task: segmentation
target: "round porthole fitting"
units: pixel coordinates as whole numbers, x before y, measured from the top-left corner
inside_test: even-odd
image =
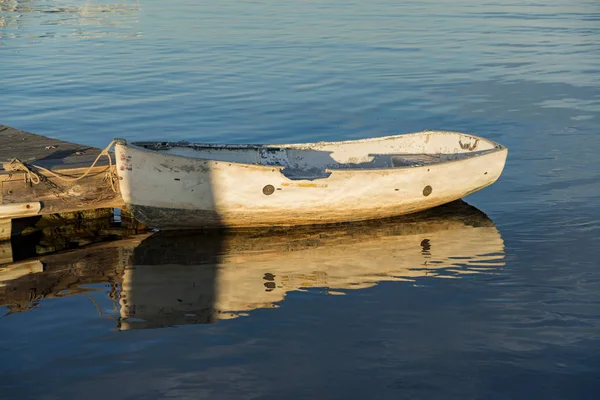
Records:
[[[268,195],[270,195],[274,193],[275,189],[273,185],[265,185],[262,190],[263,194]]]

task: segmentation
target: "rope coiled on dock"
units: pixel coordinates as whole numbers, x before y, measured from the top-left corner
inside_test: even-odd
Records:
[[[109,167],[105,177],[110,183],[112,191],[116,193],[119,192],[114,183],[117,178],[113,168],[112,158],[109,152],[116,142],[114,139],[105,149],[101,151],[91,165],[81,176],[75,177],[68,177],[60,175],[50,170],[38,165],[25,163],[16,158],[10,159],[9,162],[4,164],[4,169],[7,171],[20,171],[25,173],[28,180],[35,185],[39,184],[42,180],[42,178],[37,171],[40,171],[44,173],[66,182],[75,182],[86,177],[95,166],[102,156],[107,156],[109,163]]]
[[[9,160],[9,162],[4,164],[3,167],[5,171],[14,172],[18,172],[20,171],[25,172],[26,180],[28,180],[34,184],[39,184],[41,180],[39,175],[28,167],[27,165],[16,158],[13,158]]]

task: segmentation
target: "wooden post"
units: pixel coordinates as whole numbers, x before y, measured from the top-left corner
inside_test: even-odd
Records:
[[[11,236],[12,228],[12,220],[9,218],[1,218],[0,221],[0,241],[3,241],[10,240]]]
[[[13,260],[12,243],[9,241],[2,241],[4,242],[0,242],[0,266],[4,264],[10,263],[14,261]]]
[[[136,232],[145,232],[148,228],[135,219],[133,215],[125,205],[120,208],[120,218],[121,226],[128,229],[132,230]]]

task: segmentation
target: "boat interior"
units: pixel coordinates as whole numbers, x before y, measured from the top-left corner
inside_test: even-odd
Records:
[[[426,131],[417,133],[367,139],[332,142],[321,142],[301,144],[230,145],[208,144],[198,144],[183,142],[138,142],[133,145],[171,155],[226,162],[283,167],[282,174],[291,179],[317,179],[329,176],[331,170],[350,169],[383,169],[425,166],[485,154],[502,147],[489,140],[461,133],[440,131]]]

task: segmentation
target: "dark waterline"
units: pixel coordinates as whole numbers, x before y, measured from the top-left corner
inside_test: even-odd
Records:
[[[490,138],[510,148],[505,172],[496,184],[469,197],[450,213],[420,215],[408,220],[363,225],[350,229],[297,231],[293,234],[140,236],[55,255],[40,256],[11,271],[0,267],[0,398],[259,398],[594,399],[600,387],[600,282],[598,241],[600,234],[600,142],[597,125],[600,114],[600,3],[595,1],[499,2],[381,1],[357,3],[335,0],[320,2],[131,2],[117,3],[55,1],[47,3],[14,0],[0,4],[0,124],[102,148],[113,138],[232,142],[298,142],[346,139],[432,129],[463,131]]]

